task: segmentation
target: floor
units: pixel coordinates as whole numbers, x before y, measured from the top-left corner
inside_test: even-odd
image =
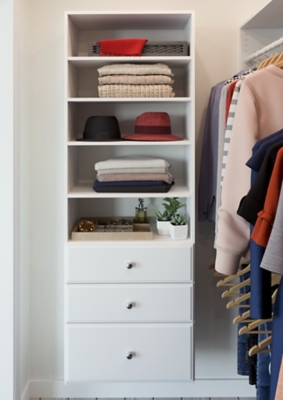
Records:
[[[244,398],[233,397],[229,398],[158,398],[146,399],[138,398],[138,400],[255,400],[255,398]],[[29,400],[99,400],[101,399],[95,398],[91,399],[77,398],[55,398],[57,399],[51,398],[34,398]],[[129,398],[125,399],[119,398],[113,399],[115,398],[107,399],[103,398],[102,400],[137,400],[137,398]]]

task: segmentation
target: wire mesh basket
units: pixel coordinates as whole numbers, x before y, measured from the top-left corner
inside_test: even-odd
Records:
[[[174,56],[189,56],[189,46],[187,42],[183,41],[150,41],[145,44],[142,52],[142,56],[163,56],[167,57]],[[98,56],[100,52],[100,46],[95,42],[88,42],[88,56]]]

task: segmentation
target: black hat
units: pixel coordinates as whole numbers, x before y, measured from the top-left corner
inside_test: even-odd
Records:
[[[84,130],[82,139],[76,139],[82,141],[104,141],[117,140],[121,140],[121,136],[118,121],[115,116],[92,116],[87,119]]]

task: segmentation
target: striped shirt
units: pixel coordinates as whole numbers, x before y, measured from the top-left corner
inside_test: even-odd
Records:
[[[242,80],[239,80],[235,86],[230,106],[229,111],[227,122],[224,139],[224,144],[222,160],[221,182],[221,186],[222,186],[224,177],[227,159],[230,143],[232,131],[238,100],[239,95],[241,86],[242,84]]]

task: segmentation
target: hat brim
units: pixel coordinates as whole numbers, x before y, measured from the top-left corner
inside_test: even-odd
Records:
[[[139,134],[135,133],[123,137],[123,139],[128,140],[147,141],[179,141],[184,139],[177,136],[169,134]]]
[[[122,139],[123,138],[109,139],[98,139],[100,140],[95,139],[91,139],[79,138],[81,139],[76,139],[76,141],[80,141],[93,142],[112,142],[121,141]]]

